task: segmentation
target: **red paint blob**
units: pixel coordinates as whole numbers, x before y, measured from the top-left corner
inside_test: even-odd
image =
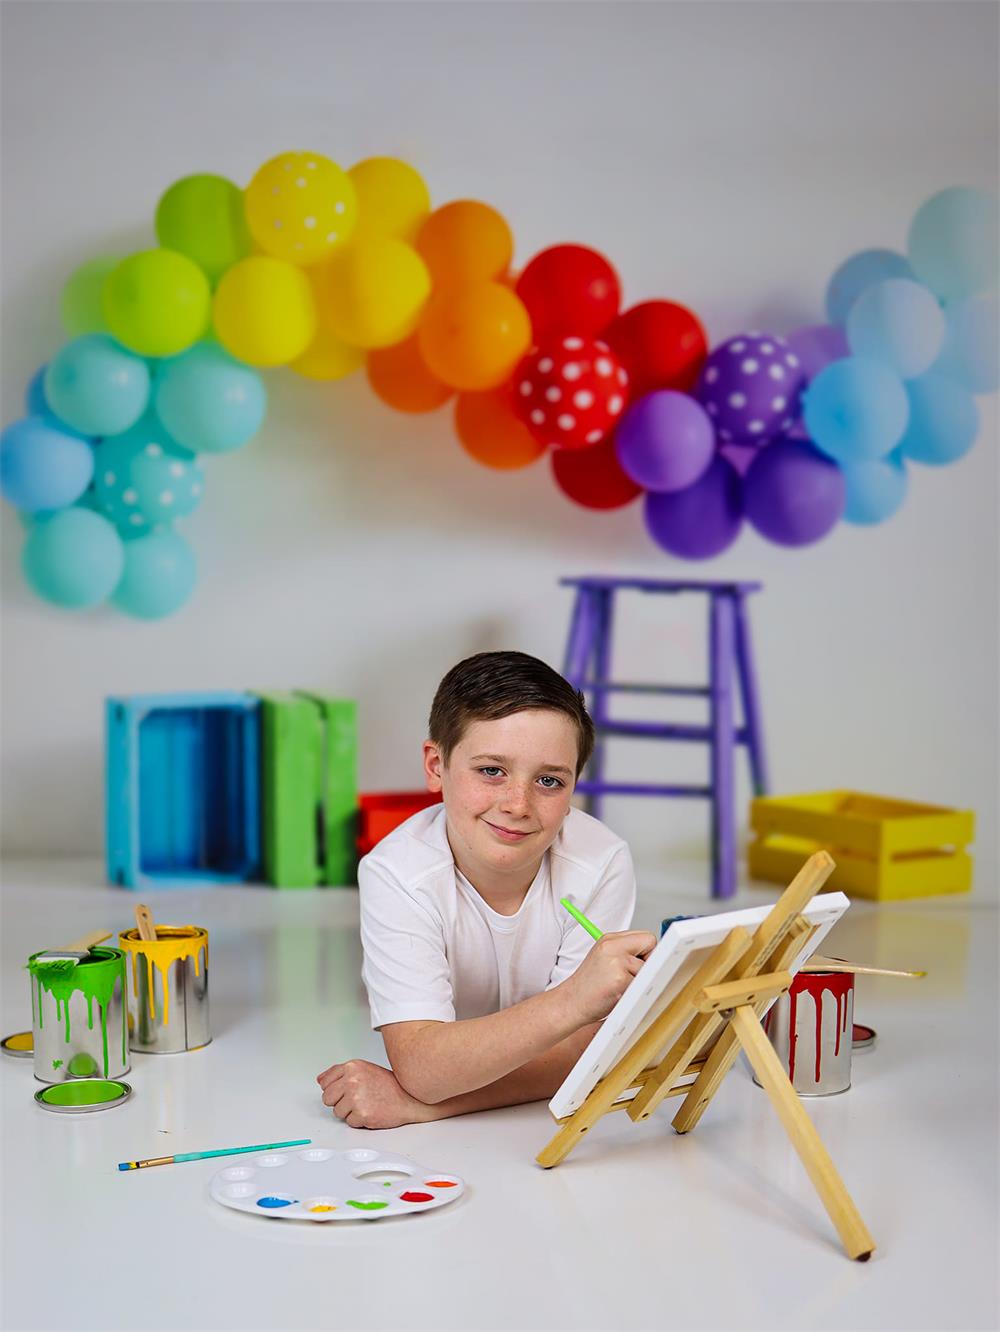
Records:
[[[409,1191],[401,1194],[400,1199],[407,1202],[416,1203],[425,1202],[433,1200],[433,1195],[421,1192]]]

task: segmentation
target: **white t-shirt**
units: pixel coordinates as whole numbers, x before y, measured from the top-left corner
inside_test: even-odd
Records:
[[[594,942],[560,904],[560,897],[568,897],[605,932],[629,928],[637,896],[629,847],[598,820],[572,808],[543,860],[519,910],[509,917],[493,910],[456,866],[447,837],[443,804],[418,812],[385,838],[359,864],[363,976],[370,1002],[372,1027],[414,1020],[453,1021],[491,1014],[560,983],[574,972]]]

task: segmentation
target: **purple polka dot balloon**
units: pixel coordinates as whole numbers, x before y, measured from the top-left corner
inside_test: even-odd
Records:
[[[804,372],[799,358],[784,339],[774,335],[751,332],[730,339],[712,351],[704,364],[694,395],[702,403],[713,422],[720,443],[763,445],[788,430],[800,414],[799,398],[804,382]]]

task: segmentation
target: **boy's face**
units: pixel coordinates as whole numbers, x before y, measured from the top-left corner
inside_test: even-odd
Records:
[[[476,876],[519,875],[534,870],[555,838],[570,807],[578,757],[577,728],[566,714],[552,710],[528,709],[497,720],[472,722],[444,764],[438,747],[430,740],[424,744],[425,771],[430,791],[442,791],[447,814],[449,837],[459,868],[476,884]]]

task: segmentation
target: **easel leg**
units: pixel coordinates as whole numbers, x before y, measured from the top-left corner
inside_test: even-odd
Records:
[[[835,1227],[850,1258],[866,1262],[876,1246],[811,1120],[805,1111],[758,1019],[747,1005],[733,1010],[731,1025],[759,1080],[767,1092]]]

